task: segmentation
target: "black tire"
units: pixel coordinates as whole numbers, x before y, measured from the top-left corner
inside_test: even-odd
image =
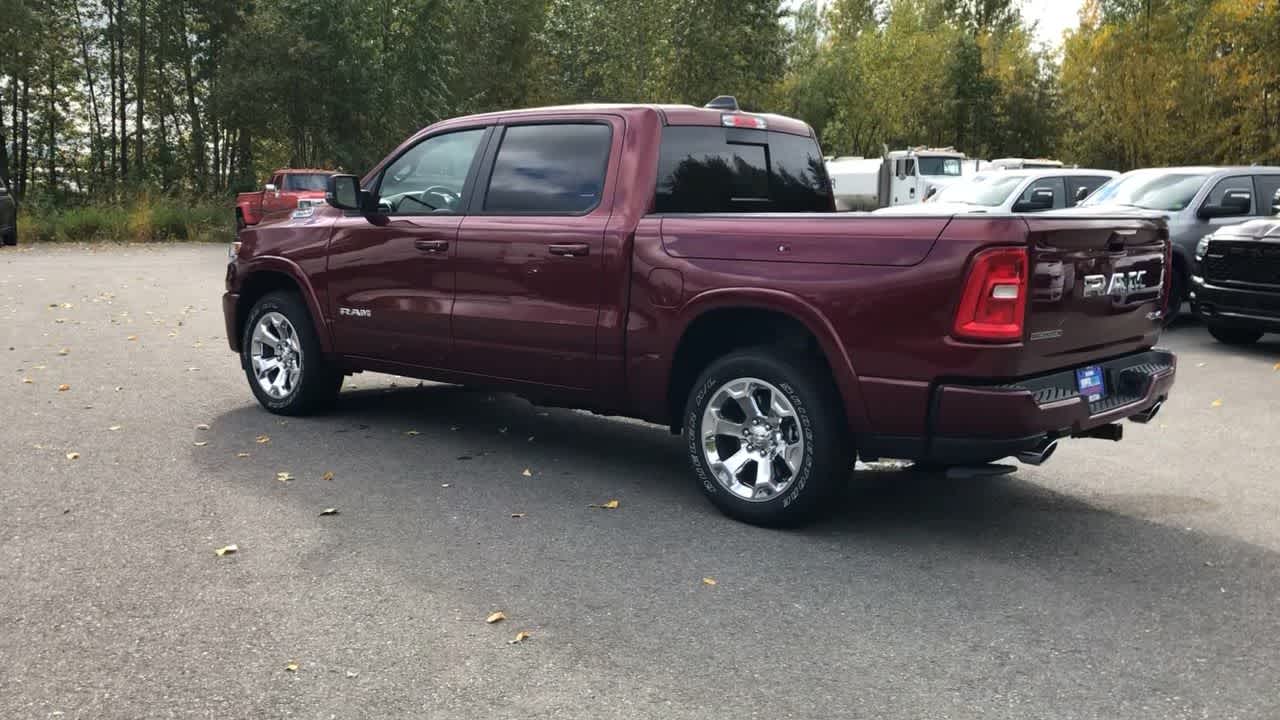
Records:
[[[16,228],[13,228],[4,234],[2,240],[4,246],[16,246],[18,241]]]
[[[235,215],[235,226],[237,234],[241,231],[245,229],[247,225],[245,221],[243,213],[237,209]]]
[[[339,393],[344,377],[342,373],[334,368],[321,349],[311,315],[303,299],[294,292],[273,292],[259,299],[250,311],[241,332],[242,336],[241,360],[250,388],[261,405],[272,413],[292,416],[312,414],[331,408]],[[260,320],[269,313],[277,313],[287,319],[296,340],[299,372],[296,381],[290,384],[287,393],[280,397],[275,397],[262,387],[253,368],[253,334]]]
[[[1219,325],[1209,324],[1208,330],[1212,337],[1222,343],[1235,346],[1250,345],[1257,342],[1263,335],[1263,331],[1230,327],[1226,327]]]
[[[1171,277],[1170,288],[1170,294],[1165,315],[1163,321],[1165,327],[1172,325],[1181,315],[1183,305],[1187,298],[1187,280],[1179,265],[1175,265],[1175,271]]]
[[[777,527],[795,526],[811,519],[820,511],[829,509],[828,500],[849,481],[853,457],[852,443],[842,411],[837,402],[839,395],[825,370],[818,363],[768,348],[755,348],[732,353],[713,362],[696,381],[686,402],[683,429],[689,459],[700,487],[709,500],[727,515],[750,524]],[[783,466],[790,480],[771,497],[753,501],[735,494],[717,477],[703,451],[702,420],[718,391],[728,383],[749,378],[761,380],[779,390],[794,410],[793,416],[784,421],[788,433],[793,427],[803,432],[804,446],[795,461],[798,470],[792,472]],[[733,452],[732,440],[715,439],[716,454],[720,454],[720,442],[730,442],[724,453]],[[779,460],[770,461],[775,473],[780,469]],[[748,460],[748,467],[760,468]],[[721,435],[717,438],[731,438],[735,436]]]

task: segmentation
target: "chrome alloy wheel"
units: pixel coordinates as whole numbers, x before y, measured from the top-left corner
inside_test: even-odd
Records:
[[[286,316],[278,312],[267,312],[259,318],[253,330],[250,347],[250,355],[253,374],[260,388],[273,399],[284,399],[295,391],[301,374],[303,361],[300,343],[294,328]]]
[[[737,497],[754,502],[768,501],[785,492],[795,481],[804,458],[806,438],[795,408],[783,392],[771,383],[755,378],[738,378],[725,383],[715,390],[702,416],[699,432],[705,461],[721,486]]]

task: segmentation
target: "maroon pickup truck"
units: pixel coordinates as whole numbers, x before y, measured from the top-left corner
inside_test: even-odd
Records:
[[[819,147],[807,124],[779,116],[693,106],[617,106],[547,108],[465,117],[435,124],[409,139],[362,179],[343,174],[330,179],[326,206],[245,229],[233,249],[224,301],[227,334],[258,400],[270,412],[293,415],[321,410],[334,402],[345,374],[366,370],[513,391],[536,402],[641,418],[683,433],[697,484],[721,510],[751,523],[789,525],[809,516],[848,478],[854,458],[906,458],[934,467],[990,468],[986,463],[1012,456],[1037,465],[1066,437],[1120,438],[1122,420],[1149,421],[1163,404],[1175,379],[1175,356],[1156,347],[1167,290],[1170,242],[1159,217],[956,216],[913,217],[836,214]]]

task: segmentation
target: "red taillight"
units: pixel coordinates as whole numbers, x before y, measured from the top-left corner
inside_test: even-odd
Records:
[[[722,124],[727,127],[750,128],[764,130],[768,127],[767,122],[764,118],[756,116],[737,114],[722,114]]]
[[[979,252],[971,262],[952,332],[957,338],[970,340],[1012,342],[1022,339],[1029,283],[1028,254],[1026,248],[997,248]]]

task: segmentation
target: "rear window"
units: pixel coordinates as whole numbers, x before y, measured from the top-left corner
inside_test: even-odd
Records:
[[[284,190],[319,192],[324,192],[326,189],[327,175],[323,174],[288,174],[284,176]]]
[[[681,126],[663,128],[654,211],[661,213],[802,212],[827,212],[833,209],[831,189],[818,145],[814,139],[780,132],[735,128]]]

